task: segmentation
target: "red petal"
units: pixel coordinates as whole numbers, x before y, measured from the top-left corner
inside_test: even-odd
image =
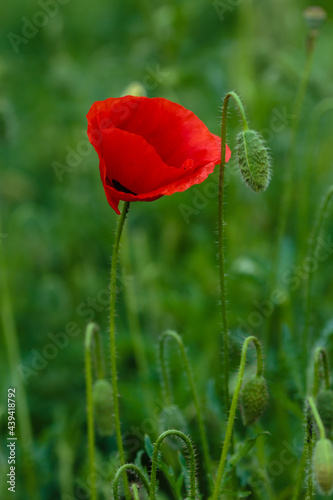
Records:
[[[220,163],[220,138],[210,132],[204,123],[193,113],[182,106],[162,98],[151,98],[127,96],[122,98],[114,99],[112,98],[94,103],[87,116],[89,123],[88,134],[94,146],[100,149],[98,129],[118,128],[144,137],[148,143],[152,145],[165,163],[179,168],[189,158],[193,160],[196,167],[211,162]]]

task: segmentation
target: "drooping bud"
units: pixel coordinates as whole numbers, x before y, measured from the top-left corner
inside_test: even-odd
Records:
[[[325,429],[326,435],[330,436],[333,429],[333,390],[324,390],[318,393],[317,400],[317,408]]]
[[[311,31],[318,33],[323,23],[326,19],[327,18],[327,14],[326,12],[322,7],[318,6],[309,6],[304,12],[304,19],[305,19],[309,29]]]
[[[101,436],[109,436],[113,434],[113,414],[112,393],[112,389],[111,385],[107,380],[103,379],[99,379],[94,383],[93,390],[93,398],[94,414],[97,428],[98,432]]]
[[[178,430],[183,432],[184,434],[188,434],[188,428],[187,423],[182,413],[179,408],[175,405],[170,405],[163,408],[160,414],[159,419],[159,429],[161,433],[167,430],[172,429]],[[169,435],[166,439],[170,447],[177,450],[182,448],[183,446],[182,442],[175,437]]]
[[[236,136],[236,151],[238,163],[242,176],[247,185],[254,191],[257,192],[263,191],[267,189],[271,176],[270,161],[268,151],[260,134],[254,130],[244,130]]]
[[[249,426],[256,422],[264,412],[268,399],[268,393],[266,381],[263,376],[254,375],[243,386],[240,396],[240,401],[243,424]]]
[[[333,447],[331,441],[328,439],[319,439],[316,444],[313,455],[313,472],[315,481],[317,485],[319,491],[323,494],[330,494],[333,489]]]

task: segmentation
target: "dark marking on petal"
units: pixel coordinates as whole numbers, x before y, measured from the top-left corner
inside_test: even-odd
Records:
[[[121,183],[114,179],[113,178],[111,183],[108,177],[106,177],[106,184],[107,184],[117,190],[117,191],[125,193],[130,194],[137,196],[137,193],[135,193],[124,186]]]

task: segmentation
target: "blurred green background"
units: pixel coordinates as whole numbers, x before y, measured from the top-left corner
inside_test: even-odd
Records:
[[[21,353],[20,367],[16,374],[10,371],[6,344],[1,325],[0,352],[1,393],[0,404],[2,444],[0,460],[1,476],[7,475],[7,451],[3,444],[7,435],[6,406],[7,390],[18,374],[27,394],[34,438],[34,455],[40,498],[86,498],[86,416],[83,345],[86,322],[94,319],[101,327],[105,342],[105,359],[108,367],[108,308],[105,290],[108,286],[111,252],[117,217],[107,203],[100,180],[97,155],[87,143],[85,115],[94,101],[122,95],[133,81],[141,83],[149,97],[161,96],[179,103],[195,112],[213,132],[219,134],[222,98],[229,89],[238,92],[245,103],[251,126],[263,133],[273,157],[273,177],[267,193],[257,195],[248,190],[230,161],[226,199],[226,246],[233,372],[238,365],[241,342],[247,333],[240,325],[270,294],[269,280],[276,238],[276,226],[282,197],[283,177],[288,161],[293,104],[306,58],[307,29],[302,13],[310,2],[281,0],[161,1],[44,1],[23,0],[1,4],[0,73],[1,214],[0,243],[5,262]],[[124,252],[119,284],[117,328],[119,385],[123,430],[127,437],[128,458],[132,460],[145,432],[157,432],[156,412],[161,400],[156,344],[161,331],[171,327],[183,335],[205,410],[213,458],[218,460],[226,420],[221,407],[221,349],[216,235],[217,225],[216,172],[203,184],[151,203],[132,204],[128,219],[128,253]],[[302,285],[293,293],[281,284],[285,296],[279,321],[284,323],[284,341],[268,317],[252,330],[262,340],[268,328],[271,341],[265,356],[272,403],[260,425],[272,434],[265,438],[266,458],[253,452],[240,470],[243,486],[254,483],[255,470],[264,470],[251,498],[289,498],[302,446],[302,401],[295,387],[292,357],[277,364],[276,345],[290,340],[303,324]],[[320,1],[329,15],[316,45],[309,86],[302,111],[296,149],[295,184],[282,257],[283,267],[298,265],[297,238],[306,243],[321,195],[332,181],[332,113],[325,113],[311,137],[309,131],[319,103],[333,96],[333,8],[331,0]],[[314,332],[330,340],[333,290],[333,259],[326,260],[315,277]],[[197,429],[191,397],[177,349],[170,344],[170,366],[176,401],[188,420],[191,435],[197,442]],[[141,330],[149,367],[149,377],[140,377],[132,344],[128,309]],[[115,438],[97,439],[100,463],[110,465],[101,482],[109,499],[114,460]],[[232,151],[240,125],[236,110],[231,111],[228,126],[228,142]],[[18,459],[17,498],[30,499]],[[272,464],[281,463],[280,454],[289,445],[294,460],[277,473]],[[310,192],[303,191],[303,169],[311,168]],[[307,216],[300,217],[301,196],[305,196],[309,205]],[[0,493],[6,499],[7,485],[1,479]],[[60,335],[73,326],[75,336]],[[333,223],[328,220],[325,231],[332,231]],[[246,433],[238,422],[240,438]]]

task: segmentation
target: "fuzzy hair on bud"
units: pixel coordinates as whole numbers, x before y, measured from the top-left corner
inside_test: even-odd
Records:
[[[163,408],[160,414],[159,419],[159,428],[161,433],[169,429],[175,429],[181,431],[187,435],[188,433],[188,428],[187,423],[182,413],[179,408],[175,405],[170,405]],[[182,441],[172,436],[168,436],[166,440],[171,448],[179,450],[182,449],[183,445]]]
[[[319,439],[316,444],[313,455],[313,469],[314,479],[317,485],[319,492],[325,495],[329,495],[333,490],[333,447],[331,441],[328,439]]]
[[[266,407],[268,400],[268,393],[266,381],[263,376],[254,375],[244,384],[240,396],[240,401],[243,425],[247,426],[251,426],[261,417]]]
[[[260,134],[254,130],[246,130],[239,133],[236,138],[236,152],[238,164],[243,178],[245,182],[253,191],[258,192],[266,190],[269,184],[271,173],[270,163],[268,151]]]
[[[112,389],[111,385],[107,380],[103,379],[99,379],[94,383],[93,390],[93,398],[94,414],[98,433],[102,436],[108,436],[112,435],[114,431],[113,426],[113,414],[112,393]]]
[[[326,435],[329,436],[331,435],[333,428],[333,390],[322,390],[317,397],[317,408],[325,429]]]

